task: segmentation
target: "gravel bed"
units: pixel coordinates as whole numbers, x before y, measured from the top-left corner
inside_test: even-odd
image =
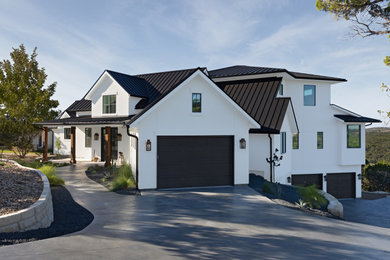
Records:
[[[104,177],[105,177],[103,168],[101,168],[97,171],[93,172],[88,170],[85,172],[87,177],[93,181],[103,186],[109,190],[110,190],[110,185],[109,181],[103,181]],[[125,189],[114,191],[115,193],[123,195],[141,195],[141,192],[135,188],[128,188],[130,189]]]
[[[9,233],[0,233],[0,246],[15,244],[55,237],[79,231],[85,228],[93,221],[94,217],[92,213],[74,201],[71,195],[65,187],[61,186],[51,187],[53,205],[54,221],[50,227],[30,231]]]
[[[34,171],[20,168],[13,164],[9,163],[0,162],[0,215],[3,215],[18,211],[29,207],[39,199],[43,189],[43,182],[39,174]]]

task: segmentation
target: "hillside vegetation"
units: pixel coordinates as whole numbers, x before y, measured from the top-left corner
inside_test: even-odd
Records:
[[[366,129],[366,160],[370,163],[376,163],[384,160],[390,164],[390,128],[372,128]]]

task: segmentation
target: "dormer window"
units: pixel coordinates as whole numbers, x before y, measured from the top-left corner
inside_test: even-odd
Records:
[[[192,96],[192,112],[195,113],[201,113],[201,93],[193,93]]]
[[[115,114],[116,112],[116,96],[114,95],[104,95],[103,98],[103,114]]]

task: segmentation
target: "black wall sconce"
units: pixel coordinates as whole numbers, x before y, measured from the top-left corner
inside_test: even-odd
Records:
[[[246,149],[246,140],[243,138],[241,138],[240,141],[240,149]]]
[[[117,134],[117,139],[118,141],[122,141],[122,134],[118,133],[120,134]]]
[[[325,182],[327,181],[327,175],[323,175],[325,176],[323,177]]]
[[[358,176],[357,174],[358,180],[362,180],[362,174],[358,174]]]
[[[291,183],[291,176],[288,176],[287,179],[287,183]]]
[[[95,141],[99,140],[99,134],[97,133],[94,134],[94,139]]]
[[[146,151],[151,151],[151,141],[148,139],[146,142]]]

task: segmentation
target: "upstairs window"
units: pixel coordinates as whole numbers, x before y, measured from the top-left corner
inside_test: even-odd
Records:
[[[92,129],[90,128],[85,128],[85,147],[91,147],[92,139]]]
[[[314,85],[304,85],[304,106],[316,106],[316,86]]]
[[[347,148],[361,148],[361,126],[357,124],[352,124],[354,125],[347,125]]]
[[[71,129],[69,128],[64,128],[64,139],[71,139]]]
[[[286,132],[281,132],[281,154],[287,153],[286,152]]]
[[[323,149],[323,132],[317,132],[317,149]]]
[[[116,112],[116,96],[114,95],[106,95],[104,96],[103,97],[103,114],[115,114]]]
[[[196,113],[200,113],[201,111],[201,94],[199,93],[193,93],[192,96],[192,112]]]
[[[294,133],[292,137],[292,148],[295,149],[299,149],[299,135],[298,133]]]
[[[278,95],[283,96],[283,93],[284,89],[283,88],[283,84],[280,84],[278,91]]]

